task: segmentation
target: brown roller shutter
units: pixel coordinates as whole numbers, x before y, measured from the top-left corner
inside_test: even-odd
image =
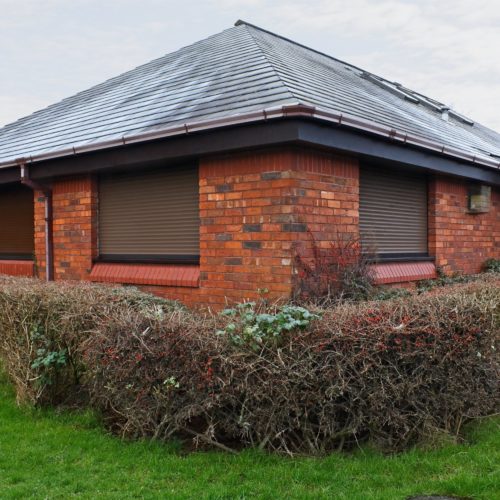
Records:
[[[29,259],[33,258],[34,248],[34,196],[32,190],[22,185],[0,188],[0,258],[10,258]]]
[[[99,234],[100,256],[105,260],[161,260],[175,262],[193,262],[199,258],[199,187],[197,167],[184,167],[182,168],[159,170],[140,173],[113,175],[101,178],[99,200]]]
[[[373,166],[362,168],[360,174],[360,230],[364,248],[381,256],[426,255],[428,250],[427,237],[427,181],[425,175],[403,173],[399,170],[386,170]]]

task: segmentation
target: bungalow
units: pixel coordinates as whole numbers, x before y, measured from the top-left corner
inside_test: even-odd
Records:
[[[500,135],[437,101],[381,77],[240,20],[234,27],[125,73],[0,129],[0,274],[31,275],[58,280],[84,280],[138,285],[149,291],[189,303],[220,307],[224,302],[256,297],[264,287],[272,298],[290,295],[293,285],[293,248],[297,242],[308,242],[309,232],[325,247],[338,233],[359,237],[378,252],[377,278],[380,283],[402,283],[434,276],[438,266],[448,272],[477,272],[486,259],[500,256]]]

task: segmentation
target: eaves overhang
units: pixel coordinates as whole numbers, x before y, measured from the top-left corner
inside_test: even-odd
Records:
[[[34,155],[30,155],[0,163],[0,184],[17,180],[14,170],[20,163],[33,164],[32,173],[34,179],[102,170],[165,161],[179,161],[208,154],[289,143],[306,144],[330,148],[372,159],[377,159],[453,175],[457,175],[483,182],[500,185],[500,161],[448,147],[378,124],[342,113],[337,113],[302,104],[294,104],[251,113],[164,128],[133,135],[125,135],[117,139]]]

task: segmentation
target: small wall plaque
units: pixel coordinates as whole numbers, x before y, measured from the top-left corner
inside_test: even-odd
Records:
[[[468,203],[468,208],[469,212],[474,213],[483,213],[488,212],[490,208],[491,196],[491,187],[489,186],[478,184],[472,184],[469,186]]]

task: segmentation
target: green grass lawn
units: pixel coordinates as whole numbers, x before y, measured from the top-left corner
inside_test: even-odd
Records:
[[[147,442],[123,442],[105,433],[91,415],[59,414],[16,407],[12,390],[0,374],[0,498],[173,498],[337,498],[360,499],[402,499],[415,494],[445,494],[485,499],[499,499],[500,421],[491,419],[474,428],[470,433],[471,445],[449,445],[436,451],[413,450],[397,456],[384,456],[369,450],[361,450],[350,456],[334,455],[322,459],[304,458],[293,459],[249,451],[233,456],[219,452],[197,452],[182,456],[174,445],[169,447]]]

